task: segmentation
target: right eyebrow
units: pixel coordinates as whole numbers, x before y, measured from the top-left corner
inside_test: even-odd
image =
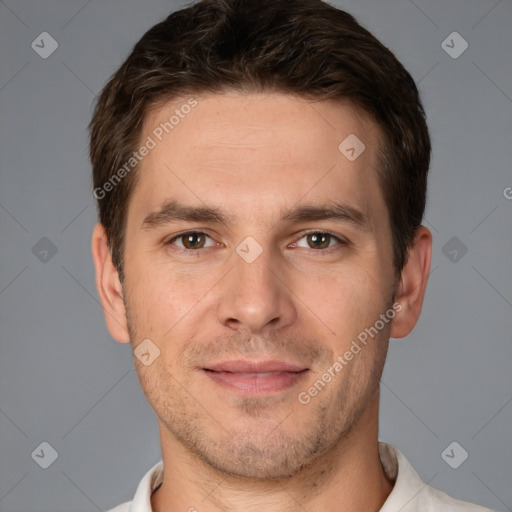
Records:
[[[225,214],[219,211],[217,208],[205,206],[187,206],[175,200],[167,200],[158,211],[152,212],[146,216],[141,226],[141,230],[151,230],[174,221],[179,220],[193,222],[206,222],[220,224],[226,226],[230,223],[230,218]]]

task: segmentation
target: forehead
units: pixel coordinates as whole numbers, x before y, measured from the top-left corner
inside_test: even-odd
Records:
[[[243,219],[244,212],[260,219],[307,198],[307,204],[315,201],[346,200],[371,215],[372,211],[385,207],[376,181],[377,152],[381,134],[376,124],[367,115],[347,101],[330,101],[313,102],[295,96],[273,93],[248,94],[224,93],[179,98],[160,105],[146,116],[140,143],[152,140],[152,148],[139,164],[137,184],[129,207],[139,217],[156,210],[166,201],[174,197],[193,205],[207,203],[220,209],[237,211],[236,218]],[[363,152],[355,159],[348,158],[359,152]]]

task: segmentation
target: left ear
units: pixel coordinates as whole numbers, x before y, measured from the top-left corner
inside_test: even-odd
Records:
[[[408,335],[414,327],[420,315],[430,270],[432,245],[432,234],[426,227],[420,226],[415,233],[412,247],[409,250],[405,264],[402,270],[396,300],[402,306],[401,310],[397,308],[397,313],[394,318],[390,335],[393,338],[402,338]]]

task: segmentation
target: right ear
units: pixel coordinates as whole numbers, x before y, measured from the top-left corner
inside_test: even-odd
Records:
[[[96,285],[105,316],[107,327],[112,337],[122,343],[129,343],[130,341],[125,305],[123,299],[123,291],[118,272],[113,263],[108,244],[106,233],[103,224],[97,223],[93,231],[91,246],[92,254],[96,271]]]

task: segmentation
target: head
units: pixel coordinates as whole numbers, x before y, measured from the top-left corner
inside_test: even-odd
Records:
[[[430,262],[431,235],[422,225],[431,144],[415,82],[391,52],[348,14],[318,0],[290,1],[206,0],[172,14],[144,35],[101,93],[91,123],[90,153],[100,221],[93,234],[93,254],[97,270],[97,283],[110,332],[120,342],[131,342],[134,349],[149,338],[151,365],[134,358],[140,382],[168,438],[180,444],[210,466],[232,474],[257,478],[278,478],[294,474],[339,443],[370,408],[374,413],[389,337],[404,337],[413,327],[420,313]]]

